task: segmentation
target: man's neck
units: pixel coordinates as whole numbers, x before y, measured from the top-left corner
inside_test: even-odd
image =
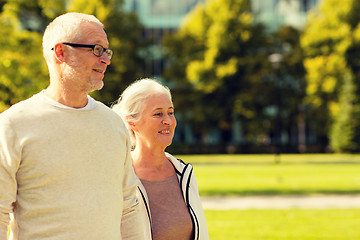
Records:
[[[88,102],[87,94],[83,93],[79,93],[63,88],[58,87],[54,87],[50,85],[47,89],[44,90],[44,94],[50,98],[66,106],[74,108],[82,108],[86,106]]]

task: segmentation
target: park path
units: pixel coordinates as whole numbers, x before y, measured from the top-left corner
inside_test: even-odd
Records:
[[[201,199],[204,209],[224,210],[235,209],[278,209],[301,208],[316,209],[339,208],[360,208],[360,195],[314,195],[310,196],[252,196],[230,197],[202,197]]]

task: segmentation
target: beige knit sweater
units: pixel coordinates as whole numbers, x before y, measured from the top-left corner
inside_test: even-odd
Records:
[[[42,92],[31,98],[15,105],[0,115],[0,240],[6,239],[9,220],[9,214],[12,210],[12,204],[15,203],[15,220],[18,227],[18,240],[39,240],[62,240],[77,239],[96,240],[143,239],[143,229],[139,228],[138,202],[135,193],[136,184],[129,154],[129,140],[127,131],[119,117],[112,111],[104,105],[91,99],[94,108],[83,110],[66,108],[52,103]]]

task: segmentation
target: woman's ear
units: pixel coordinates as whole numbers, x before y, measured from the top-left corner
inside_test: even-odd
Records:
[[[128,116],[127,115],[126,120],[130,127],[135,133],[137,130],[135,123],[133,120],[134,119],[130,116]]]

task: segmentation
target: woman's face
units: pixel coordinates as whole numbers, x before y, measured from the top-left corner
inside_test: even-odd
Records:
[[[136,137],[138,143],[153,147],[161,147],[165,149],[168,146],[172,143],[172,138],[173,138],[176,126],[176,120],[174,114],[174,108],[172,103],[167,95],[159,93],[152,95],[145,100],[144,106],[144,110],[141,114],[139,120],[134,123],[135,127],[134,129]]]

